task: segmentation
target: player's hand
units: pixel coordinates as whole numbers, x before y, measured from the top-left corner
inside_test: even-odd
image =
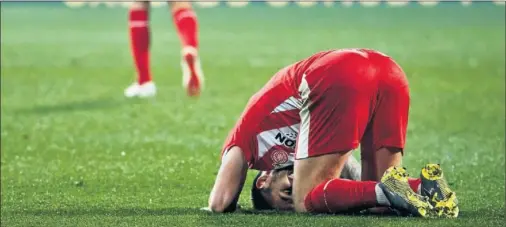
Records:
[[[212,213],[212,210],[208,207],[204,207],[199,209],[202,211],[204,211]]]
[[[241,208],[240,204],[237,203],[235,210],[228,210],[225,212],[231,212],[240,211],[241,209]],[[215,213],[208,207],[204,207],[199,209],[202,211],[208,212],[211,213]]]

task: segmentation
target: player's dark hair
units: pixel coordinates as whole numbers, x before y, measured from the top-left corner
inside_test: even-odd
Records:
[[[262,189],[257,188],[256,185],[257,181],[262,174],[261,170],[256,176],[253,181],[251,192],[251,199],[253,204],[253,208],[257,210],[270,210],[274,209],[267,201],[262,193]]]

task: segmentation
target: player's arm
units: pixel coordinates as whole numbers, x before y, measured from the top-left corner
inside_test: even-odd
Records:
[[[248,164],[242,151],[238,146],[232,148],[222,157],[222,163],[219,170],[212,190],[209,198],[208,205],[210,211],[219,213],[226,212],[231,212],[235,211],[239,197],[247,175]]]
[[[354,156],[350,155],[350,156],[345,164],[341,173],[341,178],[359,181],[361,180],[361,167],[360,163],[356,160]]]

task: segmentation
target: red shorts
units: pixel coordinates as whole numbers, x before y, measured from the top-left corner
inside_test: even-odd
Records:
[[[356,149],[361,143],[375,151],[382,147],[394,147],[403,149],[405,144],[410,99],[408,82],[404,72],[394,60],[378,52],[370,50],[354,50],[350,49],[330,53],[313,62],[310,67],[306,70],[299,87],[299,95],[301,96],[303,105],[300,111],[301,122],[298,143],[296,149],[296,159],[300,159],[338,152]],[[362,157],[370,155],[362,152]]]

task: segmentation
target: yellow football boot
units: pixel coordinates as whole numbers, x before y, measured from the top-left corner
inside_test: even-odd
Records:
[[[439,164],[428,164],[421,170],[421,192],[422,196],[427,196],[431,204],[434,208],[438,216],[443,217],[454,218],[458,217],[459,211],[458,205],[458,201],[455,193],[450,189],[448,184],[444,177],[443,172]]]
[[[424,197],[414,192],[411,188],[408,182],[408,178],[409,176],[405,168],[399,167],[391,167],[386,170],[379,184],[380,187],[383,191],[390,203],[391,207],[398,210],[402,212],[407,212],[415,216],[426,217],[431,217],[435,216],[433,207],[429,201],[427,197]]]

